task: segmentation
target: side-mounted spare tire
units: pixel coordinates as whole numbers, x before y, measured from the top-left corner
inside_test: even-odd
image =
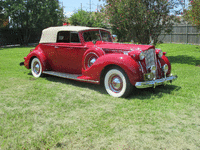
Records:
[[[95,50],[92,49],[90,50],[88,50],[84,53],[83,58],[82,64],[83,66],[84,71],[85,70],[91,67],[97,59],[101,56],[105,54],[105,52],[103,50],[99,49],[93,49]]]

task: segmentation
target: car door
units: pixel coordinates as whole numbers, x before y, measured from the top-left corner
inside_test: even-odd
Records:
[[[40,44],[40,48],[43,52],[47,58],[48,60],[48,62],[50,66],[49,67],[51,68],[46,68],[52,70],[56,70],[56,65],[55,67],[56,59],[56,54],[57,56],[55,49],[55,44],[57,43],[42,43],[44,44]]]
[[[69,73],[74,74],[81,74],[82,72],[82,58],[84,53],[86,49],[80,42],[79,36],[77,32],[66,31],[62,31],[58,33],[58,37],[57,41],[58,41],[55,47],[56,54],[56,71]]]

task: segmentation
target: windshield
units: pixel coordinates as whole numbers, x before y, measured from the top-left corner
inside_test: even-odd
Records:
[[[88,31],[83,33],[84,40],[85,42],[94,41],[101,41],[102,40],[103,41],[112,42],[112,40],[109,33],[105,31],[97,30],[93,31]]]

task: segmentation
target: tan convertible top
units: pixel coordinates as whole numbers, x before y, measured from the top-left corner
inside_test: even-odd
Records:
[[[55,27],[51,27],[47,28],[42,31],[42,35],[39,43],[56,43],[57,37],[57,33],[60,31],[73,31],[77,32],[87,30],[96,29],[100,29],[105,30],[107,29],[99,28],[88,27],[80,26],[59,26]]]

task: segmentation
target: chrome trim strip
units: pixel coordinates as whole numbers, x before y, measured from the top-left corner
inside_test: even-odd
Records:
[[[99,33],[101,41],[103,41],[102,38],[101,31],[99,29]]]
[[[142,66],[140,61],[138,61],[140,66],[142,70],[143,75],[144,74],[144,70]]]
[[[136,81],[135,87],[137,88],[141,88],[156,87],[154,86],[165,84],[167,82],[171,82],[179,77],[176,75],[173,76],[172,74],[172,76],[160,79],[153,80],[151,81],[137,82]]]
[[[161,69],[161,64],[158,58],[158,62]]]
[[[159,58],[158,60],[157,58],[159,66],[161,70],[161,78],[163,75],[161,65],[160,60],[159,62]],[[157,70],[157,72],[157,78],[159,75]]]
[[[155,62],[156,70],[155,77],[156,75],[155,79],[156,78],[159,76],[158,73],[157,63],[157,59],[155,49],[154,50],[154,56]]]
[[[118,53],[122,53],[124,51],[120,49],[119,50],[115,49],[102,49],[105,51],[109,51]]]
[[[64,78],[71,79],[79,81],[84,81],[94,83],[99,83],[99,81],[90,80],[80,79],[76,78],[82,76],[81,74],[71,74],[58,72],[52,71],[43,71],[44,74],[47,74],[60,77]]]
[[[99,49],[103,51],[104,55],[106,54],[104,50],[103,49],[98,47]]]

